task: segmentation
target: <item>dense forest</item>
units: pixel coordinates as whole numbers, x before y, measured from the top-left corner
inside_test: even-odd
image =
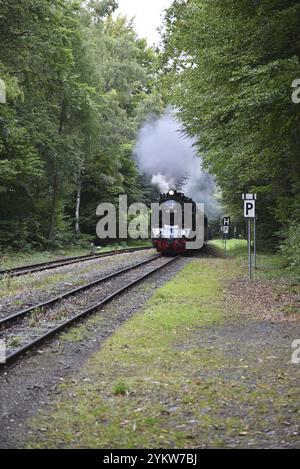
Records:
[[[222,190],[224,203],[237,221],[241,218],[241,194],[250,191],[257,193],[258,200],[259,233],[262,246],[281,244],[283,251],[291,262],[300,266],[300,157],[300,107],[292,99],[294,81],[300,78],[300,2],[293,0],[176,0],[168,11],[164,31],[165,48],[162,61],[163,69],[162,79],[168,101],[178,108],[188,133],[197,137],[199,152],[203,157],[206,167],[215,177]]]
[[[116,203],[119,194],[127,193],[130,201],[151,201],[156,192],[147,179],[140,174],[133,158],[133,151],[138,131],[149,115],[159,115],[168,104],[177,110],[188,134],[195,138],[206,169],[215,177],[222,194],[224,206],[238,224],[242,222],[242,193],[252,191],[258,194],[259,231],[261,246],[280,246],[291,263],[300,265],[300,163],[299,156],[300,134],[300,105],[292,101],[292,82],[300,77],[300,2],[292,0],[175,0],[167,12],[162,32],[163,48],[159,51],[149,47],[144,39],[138,37],[129,19],[111,16],[117,7],[116,0],[89,1],[57,0],[0,0],[1,31],[0,78],[6,83],[7,103],[0,105],[0,248],[52,248],[94,235],[96,223],[95,208],[102,201]]]
[[[0,243],[2,247],[24,248],[28,246],[39,248],[53,248],[69,243],[87,234],[95,239],[96,207],[101,201],[116,203],[119,194],[127,193],[130,204],[134,201],[150,201],[154,191],[138,172],[132,154],[138,129],[149,113],[160,113],[162,102],[158,94],[153,91],[157,57],[145,40],[138,38],[131,23],[125,18],[110,16],[118,4],[112,0],[84,2],[80,1],[48,0],[0,0],[1,32],[0,76],[6,85],[7,104],[0,104]]]

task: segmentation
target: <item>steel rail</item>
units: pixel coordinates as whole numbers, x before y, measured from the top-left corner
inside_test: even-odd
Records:
[[[10,324],[22,319],[27,316],[31,313],[40,308],[46,308],[55,304],[61,301],[91,288],[112,279],[117,277],[124,273],[129,272],[135,269],[152,262],[157,259],[161,259],[161,255],[156,255],[145,261],[140,262],[131,266],[124,268],[113,273],[100,278],[95,281],[91,282],[80,287],[72,290],[50,299],[46,301],[35,305],[8,316],[0,320],[0,328],[0,332],[4,332],[1,329],[9,325]]]
[[[13,352],[6,357],[6,364],[0,364],[0,369],[14,362],[22,356],[27,352],[43,344],[55,336],[60,332],[66,329],[70,326],[82,319],[90,315],[99,309],[106,305],[118,296],[147,278],[166,267],[177,260],[180,256],[177,256],[164,264],[141,276],[137,279],[127,284],[104,299],[100,302],[71,318],[34,340],[17,350]]]
[[[100,254],[95,254],[87,255],[83,256],[71,257],[65,259],[61,259],[29,265],[17,267],[9,269],[0,270],[0,276],[4,276],[7,275],[11,277],[16,277],[26,275],[31,273],[40,272],[45,270],[49,270],[68,265],[79,263],[85,261],[104,258],[125,253],[136,252],[153,249],[153,247],[141,247],[143,248],[129,249],[124,249],[115,251],[111,251],[106,253]]]

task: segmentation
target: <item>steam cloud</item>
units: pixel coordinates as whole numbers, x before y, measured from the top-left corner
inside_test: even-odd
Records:
[[[157,174],[152,176],[152,181],[151,179],[152,184],[158,187],[162,193],[168,192],[170,189],[171,188],[176,188],[177,184],[174,178],[168,178],[168,177],[161,174]]]
[[[188,196],[192,198],[196,202],[205,204],[205,211],[210,217],[215,218],[219,216],[219,208],[214,196],[216,188],[213,178],[207,173],[203,171],[201,159],[197,154],[195,147],[195,142],[192,138],[185,136],[182,125],[176,118],[172,109],[167,109],[165,113],[158,119],[147,122],[140,131],[138,141],[135,150],[135,155],[140,171],[152,178],[152,184],[157,186],[162,193],[166,192],[171,189],[180,189]]]

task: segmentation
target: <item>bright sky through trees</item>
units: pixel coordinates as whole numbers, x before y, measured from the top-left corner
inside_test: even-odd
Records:
[[[162,24],[162,15],[164,10],[172,4],[173,0],[118,0],[119,6],[118,13],[124,14],[130,18],[135,17],[135,22],[134,20],[135,28],[139,36],[148,38],[149,45],[159,42],[159,34],[157,30]]]

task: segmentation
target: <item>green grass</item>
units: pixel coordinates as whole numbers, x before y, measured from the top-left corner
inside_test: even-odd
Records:
[[[10,336],[7,342],[7,347],[10,348],[15,348],[21,345],[22,341],[22,338],[18,336]]]
[[[125,396],[128,391],[126,384],[122,382],[123,383],[118,382],[120,383],[116,383],[113,388],[113,394],[116,396]]]
[[[72,281],[75,273],[53,273],[50,275],[36,279],[36,278],[32,276],[20,277],[10,277],[8,274],[0,278],[0,297],[6,297],[15,295],[24,292],[29,291],[34,288],[43,291],[48,291],[51,286],[63,281]],[[91,268],[87,269],[82,268],[77,270],[77,274],[92,270]]]
[[[243,240],[229,239],[231,240],[227,240],[227,249],[226,253],[229,258],[238,257],[243,258],[247,257],[247,241]],[[211,244],[217,247],[221,251],[225,252],[224,247],[224,241],[222,240],[215,240],[210,243]]]
[[[277,417],[286,405],[286,394],[274,385],[274,373],[271,368],[267,379],[269,357],[274,351],[267,348],[253,352],[248,366],[239,354],[235,355],[215,346],[211,339],[216,332],[206,332],[206,343],[202,338],[207,328],[214,327],[222,332],[225,323],[243,325],[244,317],[236,316],[238,311],[224,310],[225,294],[224,281],[241,275],[240,259],[202,258],[190,263],[171,281],[156,291],[143,310],[122,326],[105,343],[101,350],[91,357],[79,373],[85,380],[72,377],[61,385],[56,400],[28,423],[32,432],[26,447],[36,448],[183,448],[207,446],[218,448],[226,447],[226,442],[233,440],[237,442],[251,433],[250,439],[267,431],[269,422],[263,418],[266,411]],[[250,373],[250,367],[259,384],[253,388],[250,378],[250,389],[240,376]],[[298,390],[293,388],[288,392],[295,403]]]
[[[120,328],[105,344],[102,350],[91,359],[83,371],[90,381],[74,386],[74,382],[69,382],[62,387],[62,393],[55,411],[48,415],[42,415],[31,422],[32,428],[47,427],[48,431],[44,433],[41,441],[30,442],[29,446],[44,447],[43,438],[47,447],[67,446],[78,447],[145,447],[149,444],[158,445],[163,441],[179,447],[188,440],[184,431],[168,428],[168,405],[157,399],[157,389],[169,394],[175,408],[178,398],[187,412],[196,401],[200,385],[193,383],[192,375],[199,365],[209,368],[216,366],[220,358],[194,343],[192,331],[201,325],[211,325],[221,323],[223,319],[222,304],[223,294],[222,279],[232,274],[226,262],[215,259],[207,259],[192,262],[173,280],[158,290],[147,304],[145,310]],[[201,404],[208,406],[211,398],[206,396]],[[68,395],[77,396],[69,399]]]
[[[281,278],[293,282],[300,283],[300,274],[294,269],[288,268],[286,260],[284,259],[282,255],[275,253],[267,253],[259,251],[257,255],[257,270],[255,274],[257,278],[272,279]],[[235,258],[240,262],[245,272],[247,272],[248,266],[248,258],[247,241],[231,239],[227,241],[227,257],[231,259]],[[222,240],[216,240],[211,242],[211,244],[224,251],[224,244]]]

